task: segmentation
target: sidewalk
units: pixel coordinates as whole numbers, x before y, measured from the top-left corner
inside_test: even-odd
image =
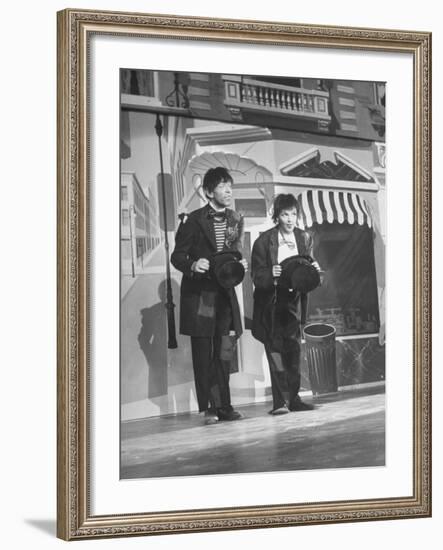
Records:
[[[143,265],[138,264],[134,267],[135,275],[133,278],[131,274],[122,274],[120,278],[121,300],[123,301],[125,297],[139,276],[151,274],[162,275],[166,278],[166,252],[164,246],[164,242],[162,242],[143,258]],[[176,271],[172,265],[170,265],[171,273]]]

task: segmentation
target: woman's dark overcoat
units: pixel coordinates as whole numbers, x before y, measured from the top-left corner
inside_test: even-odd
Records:
[[[251,273],[255,287],[254,294],[254,300],[252,333],[255,338],[264,343],[269,340],[269,323],[266,317],[270,304],[273,300],[275,289],[274,278],[272,274],[272,266],[278,264],[278,226],[264,232],[258,237],[253,246],[251,258]],[[313,240],[311,234],[295,227],[294,232],[298,251],[298,255],[306,255],[313,256]],[[306,320],[307,304],[307,294],[302,294],[297,297],[297,308],[298,312],[297,316],[301,324],[304,324]]]
[[[180,297],[180,334],[198,337],[212,337],[216,334],[227,335],[232,329],[238,337],[242,332],[242,327],[239,306],[234,289],[224,289],[219,286],[216,281],[206,274],[195,273],[191,269],[193,262],[201,258],[210,259],[217,251],[213,222],[209,216],[210,207],[208,205],[194,211],[184,218],[177,231],[174,250],[171,256],[171,262],[175,268],[183,273]],[[243,233],[243,218],[237,213],[230,209],[226,209],[227,226],[223,251],[232,250],[241,251],[241,244]]]

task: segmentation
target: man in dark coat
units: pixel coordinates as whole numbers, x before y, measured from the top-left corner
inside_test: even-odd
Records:
[[[218,167],[208,170],[204,177],[202,186],[210,204],[181,217],[181,223],[177,231],[174,250],[171,257],[171,261],[175,268],[183,273],[180,300],[180,333],[191,337],[192,358],[199,411],[205,413],[205,424],[214,424],[221,420],[238,420],[243,416],[231,406],[229,383],[230,360],[233,352],[232,346],[233,334],[237,339],[242,332],[241,316],[234,288],[222,288],[210,270],[210,262],[216,252],[231,251],[240,252],[243,230],[243,218],[228,207],[232,200],[232,178],[226,168]],[[243,266],[247,269],[246,260],[241,260]]]
[[[292,194],[277,196],[274,202],[273,219],[276,226],[260,235],[253,245],[251,260],[251,272],[255,288],[254,293],[253,323],[252,330],[253,336],[264,344],[270,370],[273,401],[272,414],[283,414],[290,411],[311,410],[312,406],[301,401],[299,396],[300,382],[300,360],[301,326],[306,323],[307,303],[307,294],[299,292],[295,289],[288,290],[277,285],[282,271],[280,263],[285,259],[296,255],[313,257],[313,239],[309,233],[300,229],[296,225],[298,217],[298,202]],[[320,272],[319,264],[313,260],[314,267]]]

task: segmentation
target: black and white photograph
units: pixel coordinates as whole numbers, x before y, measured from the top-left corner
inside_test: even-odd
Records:
[[[6,549],[59,550],[78,540],[82,550],[150,550],[302,549],[349,550],[437,550],[443,526],[443,401],[438,394],[443,385],[442,315],[443,225],[443,166],[441,162],[443,106],[438,93],[443,85],[443,31],[437,2],[400,5],[379,0],[364,4],[341,0],[312,3],[186,0],[85,0],[72,4],[57,1],[6,3],[2,30],[4,151],[2,382],[2,546]]]
[[[120,479],[130,479],[349,468],[374,468],[386,465],[385,306],[386,190],[386,164],[385,115],[387,91],[386,82],[280,76],[265,74],[233,74],[181,72],[120,68]]]

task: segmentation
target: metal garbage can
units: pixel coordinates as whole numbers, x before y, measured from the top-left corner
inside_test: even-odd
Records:
[[[314,323],[304,327],[304,334],[306,345],[306,353],[309,377],[311,388],[313,395],[335,392],[338,390],[336,366],[336,355],[335,340],[336,330],[333,325],[320,323]]]

